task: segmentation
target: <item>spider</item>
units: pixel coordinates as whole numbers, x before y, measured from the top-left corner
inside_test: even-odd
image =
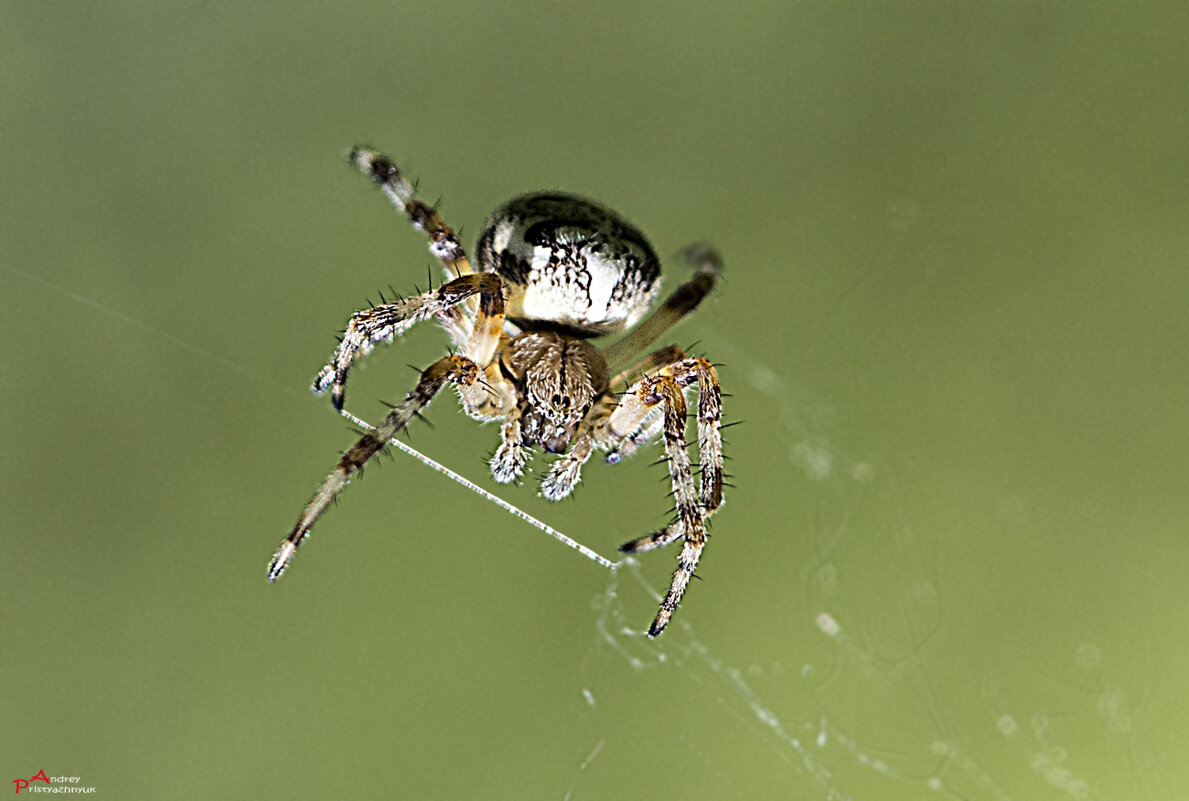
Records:
[[[596,448],[607,452],[606,461],[612,464],[662,434],[675,502],[675,517],[665,528],[620,546],[622,553],[645,552],[682,540],[683,545],[670,586],[646,635],[652,639],[664,630],[685,592],[706,543],[706,521],[722,504],[721,392],[714,365],[673,345],[644,354],[646,347],[695,307],[712,289],[722,261],[714,250],[700,245],[685,252],[696,272],[645,319],[660,290],[660,263],[645,235],[615,212],[578,196],[553,191],[515,197],[491,214],[477,240],[478,269],[474,269],[454,232],[433,207],[425,205],[389,157],[361,145],[348,152],[347,162],[372,178],[415,227],[428,234],[430,251],[442,264],[449,280],[435,289],[361,310],[350,317],[336,352],[312,383],[314,394],[329,392],[332,405],[342,411],[349,370],[355,361],[424,320],[435,317],[450,336],[455,350],[423,370],[416,386],[378,425],[347,450],[311,499],[268,567],[269,582],[279,579],[312,527],[348,482],[449,383],[455,385],[466,413],[480,421],[502,420],[501,442],[489,465],[499,483],[515,482],[525,472],[526,450],[535,447],[559,455],[540,482],[540,495],[554,502],[569,496],[581,479],[581,470]],[[687,390],[699,387],[696,417],[701,480],[697,483],[686,446]],[[590,343],[592,338],[624,332],[639,323],[626,337],[600,350]]]

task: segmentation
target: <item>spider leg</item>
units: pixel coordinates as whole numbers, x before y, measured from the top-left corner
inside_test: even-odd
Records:
[[[526,460],[522,446],[521,410],[514,404],[505,417],[501,430],[501,443],[491,461],[491,468],[494,479],[500,483],[511,483],[523,474]]]
[[[641,323],[630,334],[602,351],[608,365],[613,370],[622,370],[632,359],[687,314],[694,310],[713,288],[717,275],[722,271],[722,260],[718,252],[707,246],[692,246],[683,252],[684,257],[695,265],[695,274],[670,295],[655,312]]]
[[[623,438],[611,446],[605,458],[606,464],[617,464],[625,458],[630,457],[641,447],[657,438],[662,433],[664,420],[663,415],[658,412],[645,420],[639,429],[634,433]]]
[[[685,352],[674,344],[657,350],[639,359],[633,364],[623,369],[610,380],[611,388],[627,395],[621,388],[626,388],[631,382],[658,368],[675,363],[686,358]],[[663,417],[655,407],[647,416],[640,420],[640,424],[634,432],[621,438],[612,444],[606,458],[607,464],[614,464],[631,455],[642,445],[656,438],[663,428]],[[615,408],[612,401],[608,406],[608,414]]]
[[[311,388],[316,395],[330,389],[332,403],[337,410],[342,410],[348,372],[353,362],[371,351],[376,344],[390,342],[415,324],[461,303],[478,294],[480,311],[465,346],[467,356],[475,363],[486,367],[491,361],[498,345],[504,319],[504,304],[501,281],[496,274],[469,274],[453,280],[434,290],[396,302],[373,307],[355,313],[348,323],[341,342],[332,359],[316,377]]]
[[[611,388],[623,387],[651,372],[659,368],[673,364],[686,358],[686,353],[679,347],[675,345],[670,345],[647,354],[622,370],[610,379]]]
[[[446,223],[435,208],[427,205],[417,197],[415,188],[404,177],[391,159],[366,146],[355,146],[346,155],[347,162],[374,180],[393,204],[406,215],[414,227],[426,233],[429,239],[429,249],[442,265],[448,279],[472,274],[473,270],[465,251],[452,228]],[[456,348],[462,348],[469,334],[470,324],[477,310],[473,299],[463,306],[440,310],[437,314],[438,321],[448,333]]]
[[[632,456],[637,449],[653,440],[661,433],[664,423],[664,415],[657,413],[647,418],[637,432],[621,440],[607,455],[606,460],[608,464],[616,464],[624,458]],[[625,553],[640,553],[664,547],[682,538],[683,532],[682,524],[678,521],[664,528],[621,545],[618,550]],[[711,499],[704,495],[700,498],[705,512],[704,521],[708,520],[722,505],[721,493],[717,506],[710,506]]]
[[[473,273],[465,251],[452,228],[447,225],[435,208],[427,205],[418,198],[413,187],[404,177],[391,159],[366,146],[355,146],[347,153],[346,160],[376,182],[394,205],[405,213],[414,226],[428,235],[430,252],[441,262],[448,276],[456,278]]]
[[[612,378],[612,387],[638,372],[646,372],[662,364],[662,360],[671,355],[678,356],[659,372],[672,375],[684,391],[696,383],[699,387],[698,428],[700,454],[702,458],[701,502],[709,515],[722,505],[723,462],[721,440],[721,392],[715,368],[706,360],[699,357],[688,358],[678,346],[668,346],[644,357],[636,364]],[[629,455],[640,445],[653,439],[664,427],[664,417],[657,414],[657,405],[640,402],[640,388],[647,381],[647,376],[625,391],[623,402],[615,409],[610,430],[599,433],[599,440],[616,444],[621,455]]]
[[[723,459],[721,449],[721,424],[717,418],[713,424],[713,431],[706,431],[709,418],[715,414],[713,408],[704,409],[699,402],[699,448],[705,463],[702,467],[701,503],[704,513],[703,521],[708,520],[722,505]],[[608,463],[614,463],[633,454],[636,449],[655,438],[663,427],[664,419],[659,414],[645,419],[643,425],[636,433],[624,439],[617,449],[608,454]],[[665,528],[623,544],[618,549],[625,553],[639,553],[661,548],[682,538],[683,528],[681,521],[676,521]],[[717,377],[713,379],[717,391]],[[721,418],[721,407],[717,413]]]
[[[541,484],[540,493],[547,500],[558,501],[568,497],[581,479],[581,468],[589,459],[592,453],[593,439],[589,428],[584,428],[574,439],[570,450],[563,456],[554,462]]]
[[[281,544],[269,567],[268,579],[271,583],[280,577],[292,559],[298,547],[317,521],[349,481],[351,476],[360,469],[418,414],[446,384],[451,382],[461,387],[467,387],[476,383],[480,370],[476,363],[464,356],[450,355],[436,361],[422,373],[416,388],[397,405],[373,431],[369,431],[353,446],[347,450],[308,503],[291,533]]]
[[[628,437],[639,429],[659,404],[663,410],[663,432],[677,515],[675,523],[661,531],[622,546],[625,551],[650,550],[683,538],[684,544],[671,585],[648,632],[650,639],[664,630],[681,599],[697,565],[706,540],[705,521],[722,503],[721,392],[714,367],[702,357],[684,359],[636,382],[597,434],[606,442]],[[696,382],[699,388],[698,411],[698,437],[701,466],[701,484],[696,486],[685,442],[687,406],[684,389]]]
[[[654,440],[663,430],[664,419],[659,404],[647,410],[645,414],[638,417],[638,427],[631,433],[612,440],[606,458],[607,464],[615,464],[632,455],[639,447]],[[670,345],[643,356],[633,364],[623,369],[611,379],[610,385],[613,389],[629,385],[632,379],[639,379],[658,368],[671,365],[687,358],[686,352],[676,345]],[[608,413],[616,408],[614,402],[608,402]],[[618,393],[624,395],[630,394],[631,389]],[[657,532],[649,537],[659,536],[662,532]],[[679,530],[673,537],[680,536]]]

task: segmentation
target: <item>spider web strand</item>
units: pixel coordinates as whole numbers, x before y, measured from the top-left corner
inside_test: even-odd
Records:
[[[509,513],[534,526],[564,544],[577,551],[587,558],[614,572],[620,566],[618,561],[614,562],[558,531],[492,493],[481,487],[396,438],[392,438],[388,441],[399,450],[419,460],[424,464],[492,502]],[[364,430],[374,430],[374,427],[346,410],[341,410],[341,415]]]

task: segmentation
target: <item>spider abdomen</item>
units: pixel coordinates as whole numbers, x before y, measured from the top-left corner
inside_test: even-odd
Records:
[[[644,235],[617,213],[584,198],[562,193],[539,193],[520,196],[498,208],[485,223],[477,244],[477,259],[480,271],[498,273],[505,284],[508,317],[519,323],[550,322],[587,336],[611,334],[630,328],[646,314],[659,292],[660,267],[658,258]]]

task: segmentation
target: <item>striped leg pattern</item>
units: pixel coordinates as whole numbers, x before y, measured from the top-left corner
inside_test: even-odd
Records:
[[[374,181],[394,205],[407,216],[413,226],[428,235],[430,252],[441,264],[448,278],[456,278],[473,273],[469,259],[455,232],[444,220],[436,209],[419,199],[414,188],[390,158],[369,147],[360,145],[352,148],[346,155],[347,162]],[[469,320],[474,317],[476,310],[472,301],[464,309],[455,306],[437,311],[438,320],[452,338],[456,347],[461,348],[469,333]]]
[[[614,441],[631,437],[660,405],[663,410],[663,433],[675,504],[676,520],[666,529],[622,545],[620,551],[639,552],[655,549],[683,538],[684,543],[670,587],[648,632],[650,639],[663,631],[677,607],[693,575],[706,542],[706,519],[722,504],[723,464],[721,437],[721,392],[714,366],[701,356],[681,360],[635,382],[609,419],[609,431]],[[700,488],[695,482],[685,440],[687,413],[685,389],[695,382],[698,386],[698,437],[701,474]]]
[[[414,187],[404,177],[391,159],[369,147],[360,145],[352,148],[347,154],[347,161],[376,182],[393,204],[405,213],[416,228],[425,232],[430,240],[429,246],[431,253],[441,262],[449,276],[458,277],[472,273],[469,260],[455,232],[443,219],[435,208],[427,205],[417,197]]]
[[[355,360],[371,352],[375,345],[390,342],[417,323],[458,305],[476,295],[480,295],[480,313],[465,344],[467,355],[478,364],[486,365],[490,362],[498,344],[504,320],[504,305],[501,280],[495,274],[469,274],[453,280],[434,290],[396,302],[376,306],[357,312],[350,318],[339,346],[331,360],[316,377],[311,388],[315,394],[322,394],[329,388],[334,409],[342,411],[345,397],[345,387],[350,367]]]
[[[474,385],[480,373],[479,366],[464,356],[450,355],[435,362],[423,372],[415,389],[387,415],[375,429],[366,433],[356,444],[346,451],[306,506],[290,535],[282,543],[269,566],[268,579],[271,583],[280,577],[292,559],[297,549],[317,521],[353,476],[423,409],[447,383],[454,383],[464,388]]]

